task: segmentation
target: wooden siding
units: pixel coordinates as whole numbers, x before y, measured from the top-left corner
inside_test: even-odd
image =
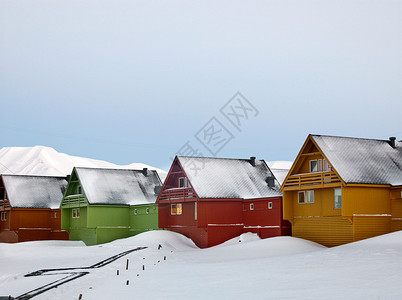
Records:
[[[353,216],[354,241],[356,241],[388,233],[391,231],[391,216]]]
[[[242,199],[202,199],[198,204],[198,227],[206,227],[212,224],[218,224],[222,225],[223,224],[227,226],[231,224],[244,224],[243,217],[243,204]]]
[[[390,189],[387,187],[371,187],[368,185],[365,186],[353,187],[348,186],[342,189],[342,211],[344,216],[351,217],[356,214],[391,214],[390,193]]]
[[[327,217],[297,218],[292,221],[292,235],[295,237],[306,239],[316,242],[329,247],[332,246],[337,246],[343,244],[348,243],[353,241],[353,229],[352,222],[349,220],[340,216],[336,216],[332,217]]]
[[[57,209],[53,210],[49,209],[32,209],[14,208],[7,212],[7,221],[1,222],[0,231],[0,242],[21,242],[39,240],[68,240],[68,232],[60,230],[60,211]]]
[[[391,231],[397,231],[402,230],[402,188],[398,187],[391,190],[391,213],[392,217],[391,222]]]
[[[285,219],[291,219],[297,217],[306,217],[329,216],[340,216],[343,210],[339,209],[334,209],[334,203],[333,198],[334,188],[328,188],[324,189],[318,189],[314,190],[314,203],[310,203],[298,204],[298,191],[286,192],[284,194],[284,206],[289,210],[288,206],[292,207],[291,212],[287,211]]]

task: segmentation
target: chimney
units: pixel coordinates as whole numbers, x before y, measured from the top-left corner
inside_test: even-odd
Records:
[[[250,164],[255,167],[256,165],[256,157],[252,156],[254,157],[250,157]]]
[[[395,143],[396,137],[389,137],[389,143],[391,147],[395,149],[396,145],[395,147]]]
[[[274,188],[275,186],[275,178],[273,176],[269,176],[266,178],[266,182],[267,182],[269,188]]]
[[[148,176],[148,168],[143,168],[142,172],[144,176]]]

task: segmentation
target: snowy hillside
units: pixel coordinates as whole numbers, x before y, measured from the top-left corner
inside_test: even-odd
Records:
[[[140,169],[146,167],[152,170],[156,169],[163,182],[167,174],[165,171],[147,165],[142,163],[134,163],[124,166],[111,163],[105,161],[73,156],[58,152],[52,148],[43,146],[35,146],[33,147],[5,147],[0,150],[0,174],[12,174],[41,175],[64,176],[71,174],[73,167],[109,168]]]
[[[66,241],[43,241],[12,244],[0,244],[0,295],[19,296],[75,274],[85,274],[80,277],[37,295],[34,299],[77,299],[81,293],[83,299],[134,299],[165,299],[358,299],[399,299],[402,292],[402,231],[397,232],[337,247],[327,248],[312,242],[290,237],[278,237],[261,240],[253,234],[248,233],[218,246],[206,249],[198,249],[192,241],[181,235],[167,231],[151,231],[126,239],[119,240],[106,244],[86,247],[82,242]],[[53,270],[43,271],[42,276],[23,277],[26,273],[53,268],[74,268],[69,270]],[[138,249],[101,266],[96,264],[125,251],[134,250]],[[149,247],[145,249],[136,247]]]

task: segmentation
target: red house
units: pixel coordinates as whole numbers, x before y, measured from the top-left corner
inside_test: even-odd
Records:
[[[191,157],[177,156],[174,160],[157,200],[159,217],[159,227],[183,234],[192,239],[201,248],[213,246],[246,232],[255,232],[262,238],[284,235],[290,235],[290,222],[282,220],[282,195],[279,191],[279,184],[264,160],[256,160],[254,156],[249,159],[238,159]]]
[[[68,240],[68,235],[66,231],[61,231],[61,216],[59,207],[63,197],[67,182],[65,177],[36,176],[20,175],[2,175],[0,178],[0,242],[18,242],[38,240]]]

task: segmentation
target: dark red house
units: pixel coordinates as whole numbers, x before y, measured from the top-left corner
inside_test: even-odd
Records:
[[[159,213],[159,227],[183,234],[192,239],[201,248],[213,246],[246,232],[256,233],[262,238],[291,234],[289,222],[282,219],[282,195],[279,191],[279,184],[264,160],[257,160],[253,157],[249,159],[236,159],[193,157],[177,156],[174,160],[157,200]]]
[[[68,233],[65,231],[61,231],[61,216],[59,207],[63,197],[67,182],[65,177],[36,176],[20,175],[2,175],[0,178],[0,242],[18,242],[38,240],[68,240]]]

